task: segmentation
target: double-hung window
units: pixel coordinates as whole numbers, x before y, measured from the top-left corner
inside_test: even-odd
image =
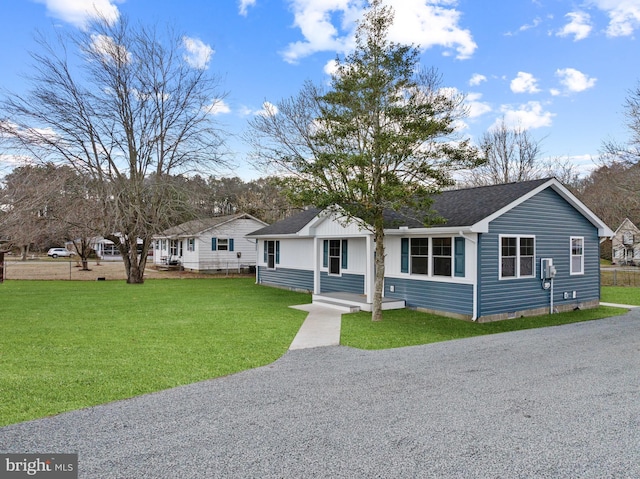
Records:
[[[535,276],[535,237],[531,236],[500,236],[500,278],[504,279],[513,278],[527,278]]]
[[[453,273],[454,255],[455,253],[455,275],[459,277],[465,277],[464,265],[465,261],[464,238],[456,238],[455,245],[452,237],[418,237],[414,238],[401,238],[401,258],[400,269],[401,273],[408,273],[414,275],[439,276],[446,276],[451,277]]]
[[[580,274],[584,274],[584,237],[570,237],[570,247],[571,249],[570,254],[571,258],[570,263],[570,274],[573,275]]]
[[[411,274],[419,274],[428,275],[429,244],[429,238],[411,238]]]
[[[264,241],[264,261],[267,265],[267,269],[275,269],[277,264],[279,264],[280,260],[280,241]]]
[[[433,276],[451,276],[452,266],[452,244],[451,237],[445,237],[441,238],[433,238]]]
[[[187,241],[187,251],[191,252],[195,251],[195,238],[188,238]]]

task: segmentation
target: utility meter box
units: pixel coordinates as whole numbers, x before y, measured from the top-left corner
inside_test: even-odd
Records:
[[[556,275],[556,269],[553,263],[553,258],[541,258],[541,267],[540,271],[542,281],[543,280],[553,279]]]

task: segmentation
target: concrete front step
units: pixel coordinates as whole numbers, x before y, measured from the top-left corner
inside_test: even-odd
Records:
[[[344,313],[353,313],[358,312],[362,309],[357,305],[350,304],[344,301],[325,298],[319,298],[314,296],[312,302],[314,304],[331,308]]]

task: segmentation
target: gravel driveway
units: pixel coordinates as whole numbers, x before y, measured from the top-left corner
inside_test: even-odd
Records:
[[[584,323],[370,353],[341,346],[292,351],[271,365],[222,378],[0,429],[0,452],[79,453],[81,478],[305,478],[309,477],[456,478],[623,478],[640,477],[640,309],[623,316]]]

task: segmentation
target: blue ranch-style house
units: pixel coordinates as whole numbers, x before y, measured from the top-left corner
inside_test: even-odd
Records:
[[[483,322],[598,306],[600,297],[600,239],[613,236],[613,232],[565,187],[553,177],[531,181],[448,191],[435,196],[432,208],[445,222],[429,226],[394,212],[387,214],[385,233],[385,257],[384,308],[409,307],[457,318]],[[256,272],[258,283],[285,288],[312,292],[314,302],[325,300],[355,305],[365,310],[371,310],[374,285],[374,243],[372,233],[355,222],[346,223],[334,214],[312,208],[248,234],[257,241],[258,257]]]

